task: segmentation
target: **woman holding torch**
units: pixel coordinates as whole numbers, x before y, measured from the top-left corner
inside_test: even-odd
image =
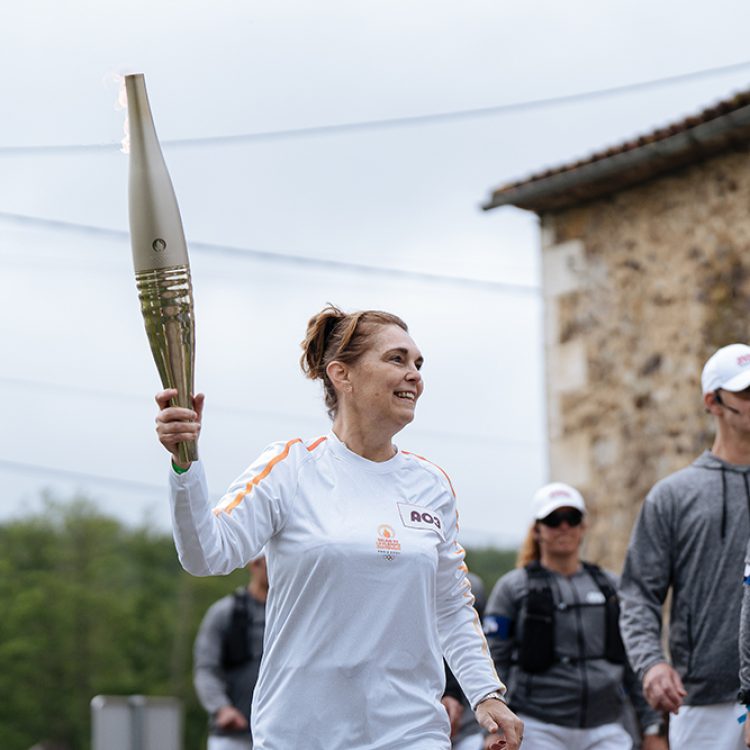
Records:
[[[265,545],[269,574],[265,649],[251,714],[254,746],[257,750],[289,750],[296,747],[331,750],[450,750],[449,721],[440,701],[444,684],[443,654],[461,684],[483,727],[497,738],[494,747],[518,750],[524,726],[508,708],[474,610],[461,549],[456,540],[457,520],[454,493],[446,473],[422,457],[397,449],[391,438],[414,419],[415,406],[423,390],[421,354],[401,318],[377,310],[347,314],[330,305],[310,320],[303,345],[302,368],[308,377],[321,380],[332,425],[328,434],[309,441],[298,439],[272,444],[232,485],[213,511],[208,505],[206,480],[201,463],[180,460],[178,443],[198,439],[204,397],[195,396],[193,410],[168,405],[175,392],[167,389],[158,395],[157,434],[172,457],[171,496],[175,542],[182,565],[193,575],[222,575],[247,564]]]

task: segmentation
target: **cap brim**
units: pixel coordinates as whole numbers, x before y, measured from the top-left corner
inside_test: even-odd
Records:
[[[720,386],[721,389],[733,392],[738,392],[750,387],[750,369],[748,369],[736,375],[728,381]]]
[[[546,517],[556,510],[566,507],[570,507],[578,510],[585,515],[586,511],[585,505],[575,499],[569,497],[565,498],[551,500],[539,509],[534,520],[540,520]]]

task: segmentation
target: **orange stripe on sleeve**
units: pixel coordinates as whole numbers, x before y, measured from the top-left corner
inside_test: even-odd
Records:
[[[229,513],[241,503],[263,479],[267,477],[275,466],[287,457],[293,444],[303,442],[299,437],[286,443],[282,452],[273,458],[258,475],[248,482],[244,489],[238,492],[230,504],[224,508],[217,509],[213,512],[217,514],[223,512]],[[309,446],[306,447],[310,453],[328,438],[324,436],[319,438]]]
[[[247,484],[244,489],[238,492],[230,504],[225,508],[219,510],[219,512],[224,512],[229,513],[240,504],[245,497],[251,493],[252,489],[268,476],[274,467],[288,456],[291,446],[296,443],[303,441],[299,438],[288,441],[282,452],[269,461],[263,470],[251,480]]]
[[[327,436],[322,436],[315,441],[309,446],[307,446],[308,453],[313,451],[322,443],[327,440]]]
[[[435,464],[428,459],[418,454],[413,453],[406,451],[401,452],[407,455],[411,455],[434,466],[444,475],[449,485],[454,498],[456,497],[456,494],[449,476],[441,467]]]

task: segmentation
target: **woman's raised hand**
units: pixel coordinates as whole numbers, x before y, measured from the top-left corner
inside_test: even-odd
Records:
[[[159,441],[171,455],[175,465],[185,469],[189,468],[190,463],[185,464],[180,459],[178,453],[178,443],[192,441],[197,441],[200,433],[202,412],[205,398],[204,394],[198,394],[193,397],[193,409],[184,408],[170,405],[170,400],[177,396],[177,389],[167,389],[158,393],[155,398],[159,411],[156,417],[156,430]]]

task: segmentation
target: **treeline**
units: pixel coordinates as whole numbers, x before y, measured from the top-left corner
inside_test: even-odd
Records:
[[[90,750],[90,699],[97,694],[122,695],[138,694],[176,696],[182,701],[185,712],[185,750],[202,750],[205,746],[206,717],[192,689],[192,643],[202,616],[212,602],[248,580],[244,570],[225,577],[194,578],[179,567],[171,536],[144,528],[132,528],[98,512],[91,501],[78,499],[64,503],[48,500],[40,514],[0,524],[0,749],[25,750],[44,739],[58,742],[68,750]],[[482,577],[489,589],[499,575],[513,565],[514,553],[487,549],[468,552],[469,565]]]

